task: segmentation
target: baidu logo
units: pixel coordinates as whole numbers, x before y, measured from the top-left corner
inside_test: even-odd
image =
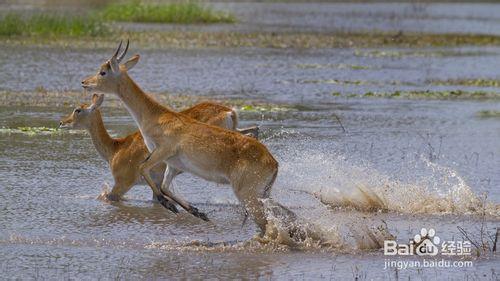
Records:
[[[415,235],[413,242],[415,246],[415,254],[422,256],[428,255],[433,256],[437,255],[439,252],[440,238],[435,235],[435,230],[431,227],[428,231],[426,228],[422,228],[419,234]]]
[[[431,228],[430,229],[422,228],[419,233],[414,236],[412,240],[407,244],[399,244],[393,240],[388,240],[384,241],[384,255],[393,256],[399,255],[404,256],[412,255],[423,256],[435,256],[439,254],[452,256],[455,255],[471,255],[471,243],[468,241],[442,241],[436,234],[435,229]]]

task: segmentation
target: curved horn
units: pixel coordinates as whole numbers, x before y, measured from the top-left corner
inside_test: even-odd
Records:
[[[129,46],[129,39],[127,39],[127,43],[125,49],[122,53],[117,59],[118,62],[122,62],[121,61],[125,56],[128,50]]]
[[[122,40],[121,40],[119,45],[115,53],[112,57],[113,58],[117,58],[118,54],[121,49],[122,44]]]

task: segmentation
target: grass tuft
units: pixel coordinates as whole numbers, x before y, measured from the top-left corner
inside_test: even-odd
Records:
[[[486,79],[478,78],[476,79],[450,79],[442,81],[443,80],[430,80],[429,82],[434,85],[461,86],[487,87],[500,87],[500,80],[492,79]]]
[[[488,100],[486,99],[496,100],[500,99],[500,93],[496,92],[478,91],[450,90],[441,91],[425,90],[410,90],[408,91],[378,92],[371,91],[359,94],[355,93],[348,93],[334,92],[330,95],[337,97],[358,98],[384,98],[419,99],[452,100]],[[478,116],[483,117],[491,117],[497,114],[493,112],[486,111],[478,113]]]
[[[477,116],[483,118],[500,118],[500,111],[490,110],[482,110],[477,113]]]
[[[0,36],[31,36],[35,35],[56,36],[72,36],[76,37],[83,36],[97,36],[106,34],[108,32],[107,28],[102,22],[91,17],[71,17],[46,14],[37,14],[30,16],[25,16],[14,13],[10,13],[0,18]]]
[[[101,14],[104,19],[113,21],[136,22],[172,23],[180,23],[184,24],[199,23],[234,23],[236,20],[234,16],[220,11],[215,11],[196,2],[191,1],[178,3],[160,4],[143,3],[139,1],[131,1],[124,3],[117,3],[111,4],[105,7]]]

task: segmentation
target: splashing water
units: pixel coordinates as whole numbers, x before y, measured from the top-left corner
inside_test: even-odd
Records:
[[[107,198],[107,196],[110,192],[110,187],[108,183],[106,182],[103,183],[103,184],[101,193],[98,195],[96,199],[99,200],[104,201],[108,201]]]
[[[402,164],[395,176],[386,175],[366,164],[353,163],[341,155],[324,153],[325,149],[307,149],[285,148],[286,153],[280,153],[280,174],[275,185],[273,196],[279,203],[269,199],[263,200],[268,220],[268,224],[264,236],[256,238],[262,244],[279,244],[301,249],[326,248],[341,252],[348,251],[380,249],[383,245],[383,241],[394,238],[384,221],[377,216],[380,212],[393,212],[411,214],[439,215],[443,214],[476,215],[485,214],[491,216],[500,217],[500,205],[489,202],[477,195],[461,176],[454,170],[429,161],[422,157],[417,157],[414,161]],[[307,198],[297,198],[297,193],[290,190],[306,194],[311,201],[308,205]],[[319,204],[314,198],[318,199],[324,204]]]
[[[268,222],[264,236],[260,241],[264,243],[269,243],[269,242],[287,245],[294,247],[307,246],[305,247],[318,246],[327,246],[335,248],[342,248],[341,239],[336,234],[336,232],[331,232],[331,236],[327,238],[326,236],[319,227],[300,218],[297,215],[287,208],[271,199],[264,199],[263,202]]]
[[[352,164],[342,156],[306,151],[301,150],[305,156],[301,156],[300,161],[289,159],[281,160],[281,175],[278,184],[292,190],[302,191],[313,195],[323,203],[331,207],[369,212],[387,211],[416,214],[484,214],[495,217],[500,217],[500,205],[487,201],[473,192],[471,188],[455,170],[433,163],[422,157],[410,163],[403,163],[396,176],[388,176],[367,165]],[[286,158],[294,158],[294,155],[287,155]]]
[[[197,240],[187,241],[155,241],[145,246],[149,249],[156,249],[182,251],[207,252],[274,252],[294,250],[325,250],[340,253],[352,253],[358,251],[373,250],[380,249],[383,245],[383,240],[394,239],[394,236],[390,234],[385,225],[371,226],[376,225],[377,221],[370,221],[359,217],[355,218],[351,217],[335,218],[331,216],[331,212],[323,207],[321,211],[323,214],[319,220],[314,220],[298,215],[286,207],[271,199],[263,199],[263,203],[268,221],[265,232],[262,236],[256,234],[252,239],[241,241],[222,241],[218,242]]]
[[[359,217],[353,220],[352,219],[355,215],[341,218],[328,216],[328,210],[321,210],[319,215],[316,215],[316,219],[301,217],[296,214],[284,206],[271,199],[265,199],[263,202],[265,208],[268,221],[265,233],[258,241],[264,244],[275,244],[286,245],[293,248],[305,249],[322,248],[332,249],[342,252],[351,252],[357,250],[372,250],[382,248],[384,240],[393,238],[385,225],[369,226],[378,223],[378,221],[368,221]]]
[[[405,163],[398,172],[397,177],[385,175],[368,165],[353,164],[342,156],[322,153],[316,149],[312,151],[296,149],[294,153],[287,153],[282,157],[280,171],[273,197],[280,202],[286,201],[286,206],[271,199],[263,200],[268,223],[264,234],[245,241],[225,241],[221,242],[199,241],[172,241],[149,244],[146,248],[179,249],[189,251],[272,251],[292,249],[329,249],[339,252],[351,252],[359,250],[370,250],[382,248],[384,240],[394,239],[384,222],[375,216],[366,215],[387,211],[415,214],[478,214],[482,212],[494,216],[500,216],[500,209],[497,205],[483,201],[453,169],[428,161],[422,157],[410,163]],[[303,190],[312,202],[309,206],[305,198],[298,198],[290,190]],[[103,195],[108,194],[108,187],[104,186]],[[283,196],[283,190],[287,191],[287,196]],[[335,207],[334,211],[326,206]],[[318,199],[324,204],[318,204]]]

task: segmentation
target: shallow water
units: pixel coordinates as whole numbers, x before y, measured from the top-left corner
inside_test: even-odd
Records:
[[[384,260],[382,253],[360,250],[354,235],[363,235],[365,225],[381,225],[384,219],[391,233],[405,241],[422,227],[435,227],[442,238],[461,237],[456,227],[461,226],[473,232],[482,220],[481,210],[472,210],[466,206],[470,193],[459,193],[442,208],[419,209],[422,205],[400,210],[395,207],[388,214],[329,209],[307,192],[319,192],[331,200],[333,188],[340,189],[348,198],[358,184],[376,189],[390,182],[400,201],[419,201],[413,196],[419,191],[441,198],[462,188],[469,189],[478,196],[483,191],[488,193],[488,202],[499,204],[498,176],[491,167],[498,167],[498,157],[487,157],[495,153],[494,134],[488,137],[489,132],[499,132],[500,123],[472,117],[463,110],[480,107],[481,103],[463,102],[386,102],[382,106],[376,102],[352,104],[342,114],[347,134],[337,127],[320,126],[310,121],[311,126],[287,125],[267,117],[262,124],[266,142],[281,163],[281,171],[272,196],[290,208],[300,216],[332,233],[346,247],[308,248],[292,251],[286,247],[272,244],[263,245],[251,240],[256,230],[251,222],[240,228],[243,214],[229,188],[208,183],[183,174],[175,181],[174,190],[208,213],[212,223],[202,222],[184,213],[175,216],[151,201],[151,192],[144,185],[134,188],[123,203],[107,204],[95,199],[112,179],[103,161],[99,159],[85,133],[64,131],[50,134],[1,133],[1,191],[2,211],[0,237],[3,270],[15,277],[49,277],[66,278],[97,277],[112,278],[126,276],[130,278],[181,277],[302,278],[318,277],[350,278],[353,271],[371,278],[394,278],[394,270],[380,270]],[[14,128],[26,125],[54,127],[66,108],[3,108],[0,126]],[[425,169],[428,158],[427,143],[416,135],[426,127],[436,132],[446,132],[439,154],[432,162],[446,170],[440,171]],[[113,134],[121,135],[134,130],[131,119],[121,112],[105,110],[106,123]],[[498,264],[498,257],[478,258],[473,269],[445,270],[450,277],[474,276],[474,269],[488,275]],[[486,225],[491,228],[499,223],[500,209],[496,206],[487,208]],[[457,107],[463,111],[459,120],[452,114],[442,114],[440,119],[431,109],[438,106],[446,112],[457,112]],[[481,155],[475,163],[464,162],[465,151]],[[429,269],[418,274],[431,279],[439,269]],[[406,122],[393,122],[408,115],[415,115]],[[416,104],[413,114],[404,110],[411,104]],[[431,135],[429,142],[435,145],[439,135]],[[417,273],[409,270],[398,273],[403,276]],[[406,181],[414,187],[397,183],[395,179]],[[295,116],[287,120],[299,122],[300,117]],[[242,119],[253,119],[242,111]],[[459,186],[458,179],[463,179],[466,186]],[[462,134],[460,128],[467,128],[468,134]],[[376,115],[378,122],[368,121]],[[390,196],[379,191],[379,196]],[[315,113],[325,115],[325,110]]]
[[[386,99],[346,97],[350,94],[362,95],[367,92],[391,92],[397,90],[482,90],[500,92],[496,87],[435,86],[428,81],[471,78],[498,79],[500,48],[290,50],[250,49],[225,50],[137,50],[132,46],[131,53],[141,53],[141,61],[130,74],[144,89],[154,92],[167,92],[221,99],[240,99],[278,106],[276,110],[252,111],[240,110],[242,125],[261,125],[263,141],[280,162],[280,172],[271,196],[292,210],[303,220],[315,226],[330,246],[313,241],[290,247],[273,240],[263,244],[254,239],[256,228],[251,221],[242,226],[243,212],[228,186],[219,186],[184,174],[174,181],[174,191],[208,214],[212,222],[203,222],[183,212],[175,216],[151,200],[151,191],[145,186],[137,186],[127,194],[127,201],[111,205],[95,198],[113,183],[105,162],[99,158],[85,132],[18,129],[24,127],[56,127],[60,118],[71,111],[71,107],[22,107],[0,106],[0,268],[5,279],[151,279],[180,278],[303,279],[318,278],[341,279],[395,279],[412,277],[422,279],[498,279],[499,255],[489,254],[470,259],[475,263],[471,268],[384,269],[385,255],[379,250],[366,250],[372,228],[383,225],[404,244],[424,227],[435,228],[441,240],[463,239],[457,227],[464,227],[473,239],[477,239],[482,225],[491,233],[500,224],[499,118],[478,118],[480,110],[500,110],[499,101],[453,101]],[[96,71],[96,67],[110,54],[111,50],[52,49],[2,46],[0,54],[0,91],[79,91],[79,80]],[[136,130],[132,120],[124,110],[104,108],[105,123],[113,136],[121,136]],[[439,11],[441,5],[430,5],[428,11]],[[481,12],[490,15],[491,9],[480,8]],[[388,5],[394,10],[402,5]],[[411,257],[400,260],[421,260]],[[373,211],[374,206],[385,211]],[[340,97],[331,93],[342,92]]]
[[[275,3],[271,4],[255,3],[221,3],[214,6],[234,12],[238,17],[243,19],[243,28],[258,30],[321,31],[327,32],[336,31],[345,31],[368,30],[426,32],[443,33],[469,33],[498,34],[498,29],[500,17],[495,11],[498,5],[490,3],[422,3],[411,1],[415,3],[316,3],[312,5],[308,3]]]
[[[261,99],[290,103],[303,103],[315,105],[336,102],[335,94],[339,93],[343,96],[360,95],[370,92],[387,92],[413,90],[465,90],[470,91],[481,90],[497,92],[498,88],[452,85],[443,86],[430,84],[431,80],[465,79],[497,79],[497,66],[500,62],[500,49],[492,47],[435,48],[431,49],[356,49],[303,50],[243,49],[161,50],[139,50],[132,47],[131,53],[141,53],[141,63],[130,72],[147,91],[158,92],[185,93],[191,95],[207,95],[226,98]],[[83,78],[95,73],[99,62],[107,58],[109,50],[90,50],[41,48],[23,48],[21,53],[17,47],[3,47],[0,56],[0,90],[21,91],[50,90],[80,90],[80,82]]]

